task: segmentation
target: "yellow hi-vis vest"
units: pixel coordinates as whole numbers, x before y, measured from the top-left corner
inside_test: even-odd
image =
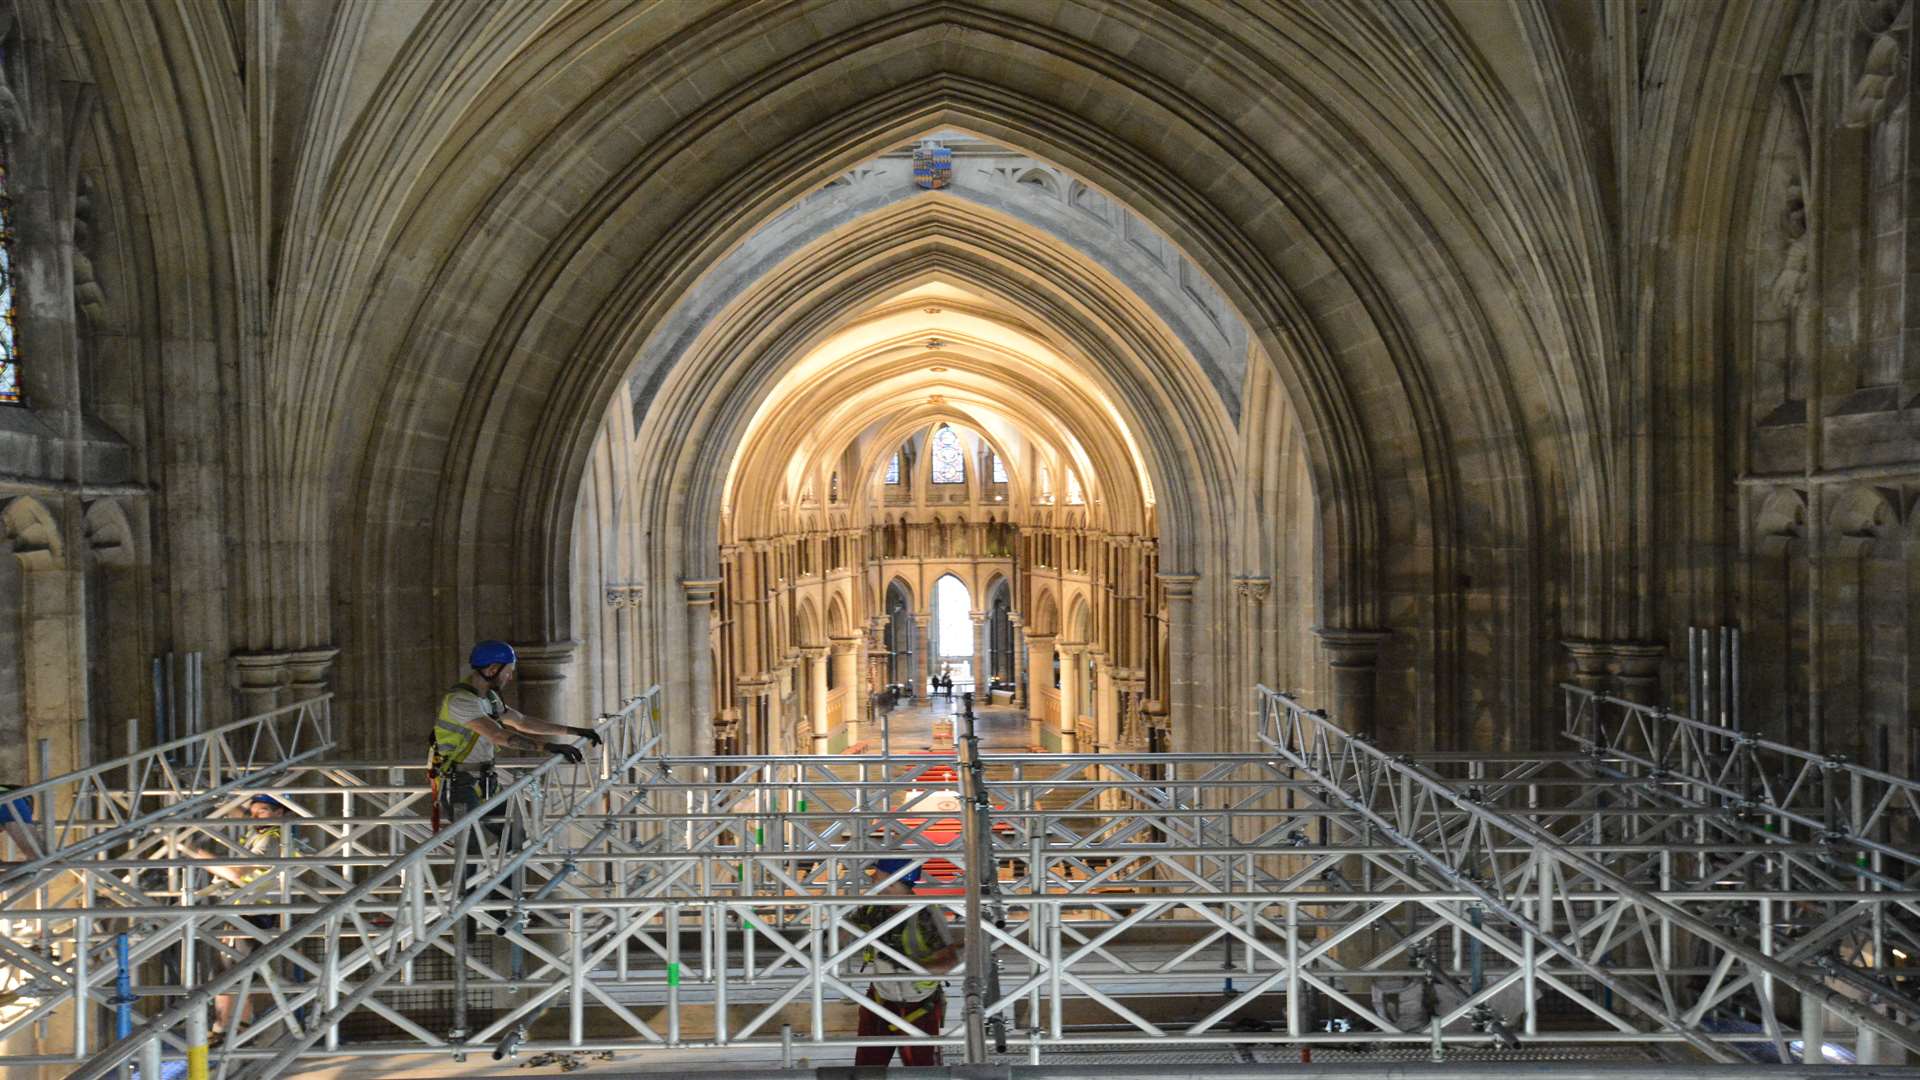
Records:
[[[432,738],[432,769],[438,773],[444,773],[457,767],[465,761],[477,745],[481,737],[473,728],[452,718],[450,704],[455,694],[462,693],[483,699],[486,712],[496,719],[504,712],[504,704],[494,691],[481,692],[464,682],[453,684],[443,697],[438,710]]]
[[[881,938],[916,964],[922,964],[944,946],[925,929],[923,919],[940,917],[923,908]],[[869,905],[856,910],[853,922],[863,930],[870,929],[891,917],[895,909]],[[871,943],[863,951],[863,967],[885,967],[890,969],[893,965]],[[915,1000],[921,1000],[942,987],[943,979],[912,981]]]

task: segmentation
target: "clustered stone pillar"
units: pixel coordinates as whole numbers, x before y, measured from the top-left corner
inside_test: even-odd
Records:
[[[843,703],[840,720],[847,730],[846,745],[851,745],[857,736],[861,694],[859,684],[859,650],[860,638],[856,635],[830,638],[831,662],[834,675],[833,684],[841,690]]]
[[[811,752],[816,755],[825,755],[830,734],[830,719],[827,712],[828,694],[827,663],[828,651],[826,646],[803,646],[801,652],[805,659],[807,690],[807,714],[810,727]]]
[[[667,745],[677,754],[709,755],[715,752],[721,720],[731,719],[737,723],[738,716],[716,716],[715,689],[717,674],[714,669],[711,639],[711,616],[721,579],[682,580],[686,606],[685,645],[688,662],[689,694],[688,722],[683,730],[678,724],[668,724]]]
[[[1060,670],[1058,734],[1060,742],[1059,753],[1077,753],[1077,725],[1081,700],[1084,696],[1084,660],[1086,644],[1078,642],[1060,644]]]
[[[911,700],[918,700],[929,691],[933,674],[933,647],[931,639],[931,616],[926,614],[914,614],[912,618],[915,628],[915,638],[917,681],[909,696]]]
[[[1195,676],[1193,658],[1193,590],[1199,576],[1190,574],[1162,573],[1160,577],[1166,599],[1168,646],[1167,692],[1172,731],[1191,743],[1194,726]],[[1176,746],[1181,751],[1189,746]]]
[[[1029,710],[1030,745],[1043,748],[1042,730],[1047,718],[1043,705],[1045,697],[1041,690],[1051,682],[1055,635],[1029,633],[1026,637],[1029,653],[1027,672],[1029,687],[1027,706]]]
[[[971,611],[969,615],[973,628],[973,677],[976,704],[984,705],[989,703],[988,690],[991,681],[988,670],[988,613],[984,611]]]
[[[1027,704],[1026,672],[1027,668],[1025,651],[1026,647],[1023,632],[1023,617],[1018,613],[1009,613],[1009,620],[1011,635],[1010,647],[1012,666],[1011,676],[1014,688],[1011,703],[1016,707],[1024,708]]]

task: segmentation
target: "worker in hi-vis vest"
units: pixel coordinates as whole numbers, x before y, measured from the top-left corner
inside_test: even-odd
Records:
[[[886,947],[871,944],[863,951],[861,969],[875,977],[868,994],[878,1004],[928,1036],[939,1036],[944,1023],[946,1001],[943,982],[938,976],[953,969],[961,959],[962,943],[951,933],[944,915],[931,904],[896,924],[877,940]],[[888,880],[876,893],[885,896],[912,896],[922,867],[905,858],[881,858],[869,868],[875,880]],[[848,922],[862,932],[872,931],[900,914],[898,906],[865,904],[851,912]],[[862,1038],[913,1035],[882,1016],[863,1008],[857,1017],[857,1034]],[[902,1066],[928,1067],[941,1065],[940,1048],[933,1046],[898,1046]],[[896,1047],[862,1045],[856,1050],[855,1067],[887,1067]],[[911,966],[902,966],[895,957],[904,958]]]
[[[509,643],[490,639],[474,646],[469,658],[472,671],[466,680],[453,685],[442,697],[432,733],[430,771],[435,796],[434,811],[436,832],[442,819],[452,821],[473,810],[495,793],[494,762],[497,748],[552,752],[576,763],[583,761],[581,750],[570,742],[542,741],[540,737],[589,739],[597,747],[603,740],[591,727],[571,727],[531,717],[504,703],[498,693],[513,679],[517,657]]]

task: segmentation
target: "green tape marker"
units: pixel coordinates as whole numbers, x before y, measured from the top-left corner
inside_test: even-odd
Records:
[[[764,846],[764,826],[756,826],[755,833],[755,842],[757,846]]]
[[[676,962],[670,962],[666,966],[667,980],[668,986],[679,986],[681,981],[681,965]]]
[[[807,813],[807,800],[803,798],[798,799],[797,812],[802,813]]]

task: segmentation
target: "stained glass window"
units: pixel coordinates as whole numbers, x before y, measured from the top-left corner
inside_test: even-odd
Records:
[[[17,296],[15,287],[14,226],[8,165],[3,149],[0,149],[0,403],[17,404],[21,403],[16,335]]]
[[[900,483],[900,455],[896,453],[890,460],[883,482],[890,485]]]
[[[943,425],[934,433],[931,443],[931,481],[935,484],[957,484],[965,482],[965,456],[956,433],[949,426]]]
[[[1081,504],[1085,502],[1084,495],[1076,473],[1067,471],[1066,500],[1069,505]]]
[[[991,475],[992,483],[1003,484],[1009,482],[1004,460],[996,453],[992,456]]]

